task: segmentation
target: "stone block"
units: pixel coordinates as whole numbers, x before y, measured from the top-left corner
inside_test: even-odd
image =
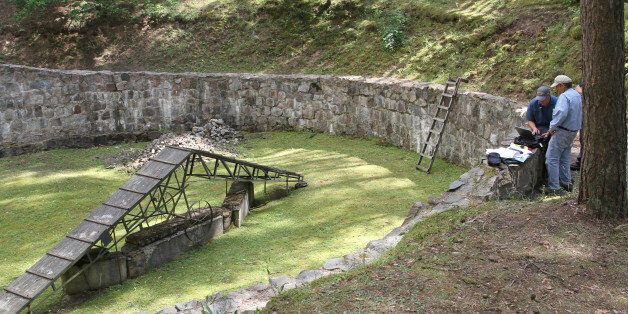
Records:
[[[186,251],[193,247],[207,242],[223,233],[223,218],[220,216],[204,222],[182,231],[177,232],[173,235],[126,253],[128,258],[127,265],[129,278],[135,278],[147,272],[148,270],[156,268],[165,263],[173,260]],[[123,247],[123,251],[126,251]]]
[[[81,262],[70,268],[67,272],[62,275],[62,281],[64,285],[64,290],[66,294],[75,294],[86,291],[101,289],[110,286],[120,284],[128,278],[126,258],[122,253],[116,252],[101,259],[84,270],[82,274],[69,281],[72,277],[84,267],[86,263],[81,264]]]
[[[233,194],[227,195],[223,203],[223,207],[230,209],[232,213],[231,214],[233,224],[237,227],[240,227],[243,223],[245,218],[248,214],[250,209],[249,202],[249,194],[245,191],[241,191]]]

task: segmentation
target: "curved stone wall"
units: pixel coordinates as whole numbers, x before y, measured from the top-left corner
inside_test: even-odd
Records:
[[[12,65],[0,65],[0,156],[64,146],[87,146],[127,138],[151,138],[166,130],[181,131],[212,118],[221,118],[237,128],[252,131],[283,130],[309,130],[339,134],[380,137],[391,144],[410,149],[418,147],[426,134],[435,106],[443,86],[404,80],[300,75],[272,75],[230,74],[75,71],[54,70]],[[485,148],[498,145],[513,136],[514,126],[522,124],[523,120],[516,110],[524,105],[507,99],[480,93],[462,93],[454,107],[444,134],[439,154],[449,160],[464,165],[474,165],[483,157]]]

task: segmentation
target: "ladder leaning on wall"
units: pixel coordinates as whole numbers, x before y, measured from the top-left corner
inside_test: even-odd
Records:
[[[433,165],[434,161],[442,136],[445,127],[448,119],[451,107],[458,94],[459,87],[461,83],[468,83],[468,79],[459,78],[455,79],[449,78],[446,84],[438,104],[437,104],[435,113],[433,116],[430,128],[424,142],[420,145],[419,158],[416,169],[425,172],[429,174]]]

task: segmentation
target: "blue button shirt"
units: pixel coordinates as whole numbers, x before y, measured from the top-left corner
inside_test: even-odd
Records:
[[[550,96],[550,105],[544,107],[540,105],[540,101],[533,99],[529,103],[526,115],[526,120],[534,122],[537,128],[542,127],[549,128],[552,119],[553,111],[557,103],[558,98],[554,96]]]
[[[561,127],[573,131],[577,131],[581,129],[582,125],[582,96],[572,88],[570,88],[560,95],[555,108],[554,108],[552,120],[550,124],[550,130],[556,131],[557,127]]]

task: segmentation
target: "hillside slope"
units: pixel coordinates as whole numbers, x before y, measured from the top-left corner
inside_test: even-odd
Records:
[[[536,312],[625,313],[628,309],[628,275],[628,237],[625,221],[610,223],[594,219],[585,209],[566,199],[548,199],[544,202],[505,201],[450,211],[429,218],[415,226],[392,252],[372,265],[322,279],[303,287],[288,291],[271,300],[264,313],[347,313],[402,312],[468,313],[483,312]]]
[[[0,62],[56,68],[220,72],[311,73],[347,75],[389,76],[427,81],[442,82],[448,75],[472,77],[471,89],[519,98],[527,98],[540,83],[548,83],[558,72],[580,78],[580,27],[577,1],[515,0],[407,0],[395,1],[373,0],[144,0],[94,0],[86,1],[64,0],[9,0],[0,2]],[[49,6],[29,7],[29,3],[53,3]]]

